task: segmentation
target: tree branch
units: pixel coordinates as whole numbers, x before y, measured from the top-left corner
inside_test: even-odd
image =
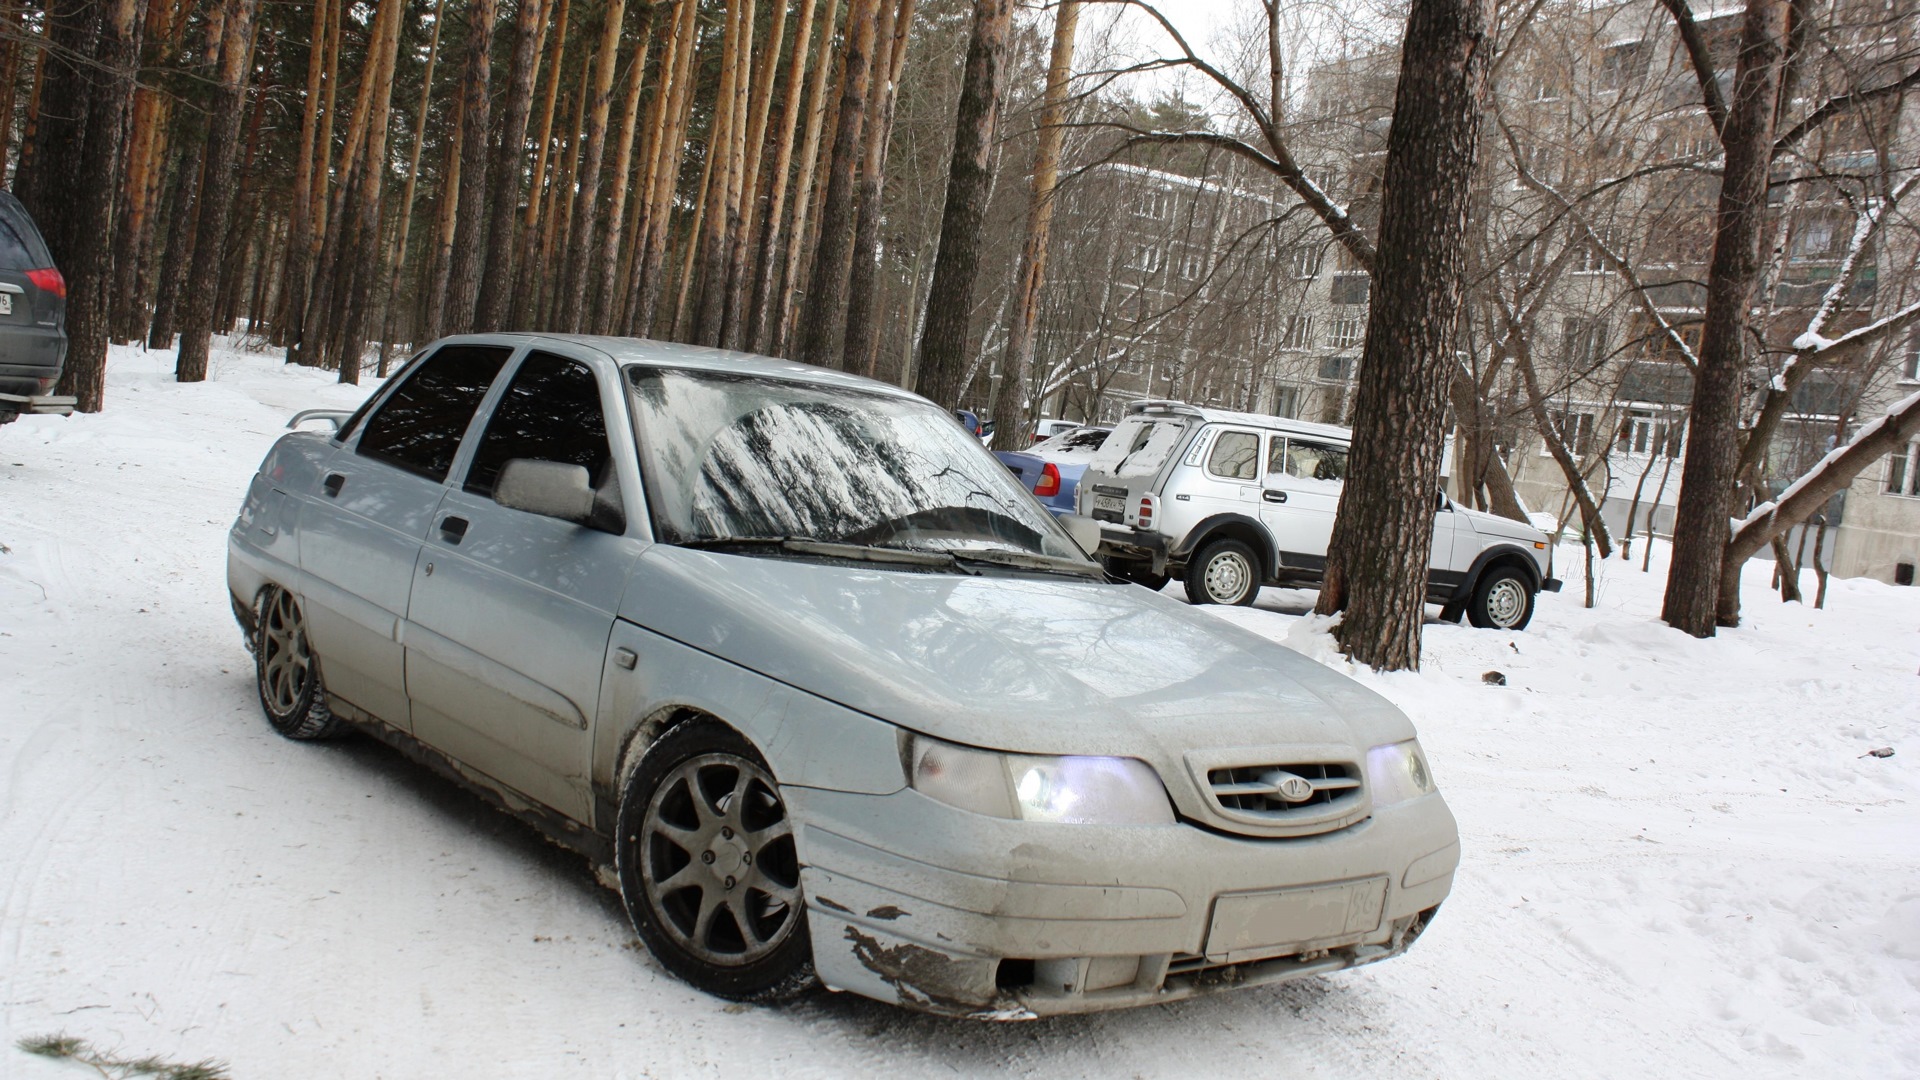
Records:
[[[1661,0],[1671,14],[1687,52],[1701,90],[1702,101],[1717,137],[1722,136],[1726,123],[1727,109],[1718,84],[1710,51],[1686,0]]]
[[[1883,97],[1899,94],[1920,84],[1920,65],[1903,77],[1886,85],[1836,96],[1826,101],[1786,133],[1778,138],[1773,146],[1772,155],[1776,157],[1790,149],[1813,130],[1840,113]]]

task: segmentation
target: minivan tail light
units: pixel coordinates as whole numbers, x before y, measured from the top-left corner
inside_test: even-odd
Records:
[[[1140,500],[1138,508],[1137,520],[1138,528],[1147,529],[1153,526],[1155,510],[1155,498],[1151,495],[1143,495]]]
[[[1060,492],[1061,479],[1058,469],[1053,463],[1045,463],[1042,472],[1033,489],[1033,494],[1040,497],[1050,497],[1055,496]]]
[[[63,275],[56,267],[26,270],[26,275],[37,288],[64,300],[67,295],[67,286]]]

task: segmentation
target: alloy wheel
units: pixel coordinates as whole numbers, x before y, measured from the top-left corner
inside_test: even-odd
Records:
[[[259,677],[262,698],[275,715],[288,717],[298,709],[312,679],[313,664],[303,614],[290,592],[276,588],[263,613],[262,654]]]

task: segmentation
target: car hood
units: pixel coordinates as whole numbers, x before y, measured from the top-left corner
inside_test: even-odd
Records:
[[[1547,542],[1547,535],[1530,524],[1482,511],[1467,508],[1456,504],[1456,512],[1463,514],[1478,534],[1484,537],[1507,539],[1526,544]]]
[[[1136,586],[1055,576],[931,573],[793,558],[743,555],[655,545],[638,561],[621,615],[647,628],[769,677],[903,727],[956,742],[1016,752],[1134,756],[1170,764],[1196,749],[1287,746],[1365,747],[1412,737],[1411,723],[1383,697],[1291,650],[1178,601]]]

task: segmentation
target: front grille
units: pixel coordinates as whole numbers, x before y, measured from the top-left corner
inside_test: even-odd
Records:
[[[1361,782],[1354,767],[1344,763],[1285,763],[1213,768],[1207,772],[1209,792],[1221,809],[1237,816],[1245,816],[1280,824],[1332,815],[1358,801],[1361,795]],[[1284,791],[1302,788],[1298,781],[1305,781],[1305,798],[1290,798]]]

